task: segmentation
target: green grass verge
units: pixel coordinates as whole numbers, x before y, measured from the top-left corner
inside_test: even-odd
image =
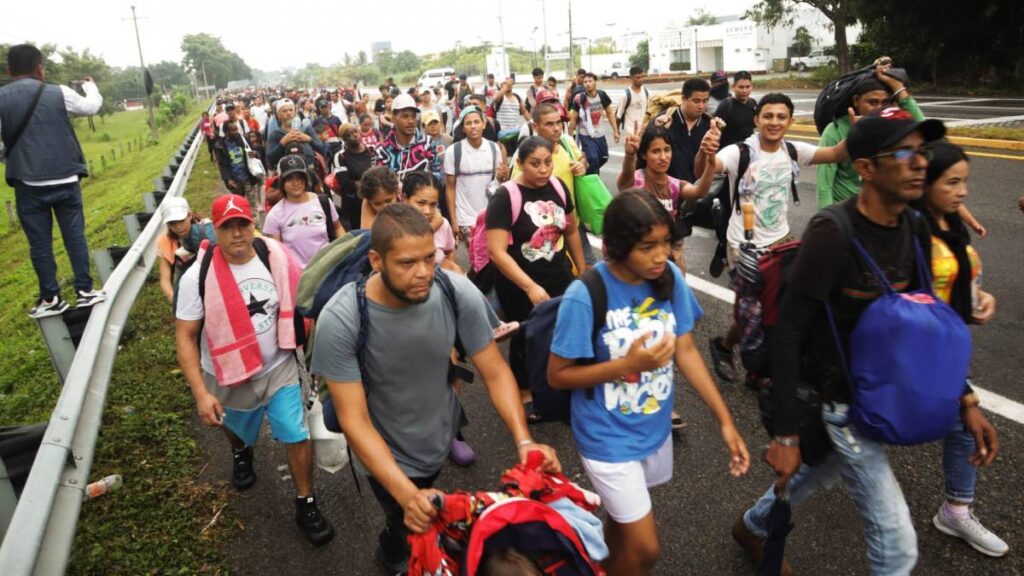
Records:
[[[125,479],[122,491],[84,504],[69,569],[70,574],[226,574],[218,543],[234,528],[227,510],[209,530],[202,530],[228,502],[227,483],[195,483],[199,453],[193,431],[194,406],[186,385],[176,368],[172,313],[153,275],[141,291],[130,317],[114,367],[91,479],[119,473]],[[100,149],[108,156],[107,167],[83,182],[87,235],[91,248],[129,243],[121,215],[143,209],[142,193],[149,189],[193,125],[197,107],[175,126],[164,131],[159,142],[137,149],[134,139],[147,133],[143,113],[121,113],[96,123],[97,133],[92,134],[83,120],[76,123],[84,149],[96,168]],[[1,251],[0,320],[7,329],[0,346],[0,423],[13,424],[46,421],[61,390],[35,323],[25,315],[35,298],[36,282],[23,232],[4,221],[0,233],[7,250]],[[186,194],[197,207],[207,206],[220,186],[219,176],[205,155],[200,155]],[[70,293],[70,268],[58,233],[54,245],[62,286]],[[13,191],[2,185],[0,199],[13,200]],[[112,146],[118,160],[108,161]],[[133,141],[131,155],[127,149],[128,139]]]
[[[965,126],[963,127],[952,127],[947,129],[947,133],[951,136],[953,136],[988,139],[996,139],[1016,141],[1024,141],[1024,128],[1016,128],[987,126]]]

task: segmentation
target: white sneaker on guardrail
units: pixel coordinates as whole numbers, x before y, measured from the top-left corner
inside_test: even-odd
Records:
[[[68,308],[68,303],[62,299],[59,295],[46,300],[39,298],[36,305],[29,312],[29,316],[34,319],[38,319],[61,314]]]
[[[105,301],[106,297],[105,291],[101,290],[79,291],[77,293],[76,307],[81,308],[90,307],[97,303]]]

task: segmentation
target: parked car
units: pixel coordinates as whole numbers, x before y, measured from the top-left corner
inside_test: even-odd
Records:
[[[824,50],[816,50],[811,52],[808,56],[802,57],[795,57],[791,58],[790,63],[791,67],[799,71],[804,71],[810,68],[816,68],[829,65],[834,65],[838,63],[837,59],[834,55],[826,54]]]

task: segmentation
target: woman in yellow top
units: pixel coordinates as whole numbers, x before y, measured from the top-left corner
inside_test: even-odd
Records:
[[[926,174],[924,195],[917,206],[929,222],[932,232],[932,264],[933,284],[936,295],[951,306],[968,324],[983,324],[990,320],[995,310],[995,298],[980,289],[981,263],[977,253],[971,246],[967,227],[958,212],[968,194],[967,184],[969,172],[968,158],[962,148],[943,140],[929,144],[925,149],[929,162]],[[977,439],[960,424],[944,438],[943,463],[946,487],[946,499],[933,518],[933,525],[943,533],[963,539],[981,553],[995,557],[1003,556],[1009,549],[1006,543],[984,527],[969,508],[974,496],[976,481],[976,467],[990,464],[998,451],[997,433],[979,409],[976,395],[974,401],[963,401],[961,420],[977,419],[985,424]]]

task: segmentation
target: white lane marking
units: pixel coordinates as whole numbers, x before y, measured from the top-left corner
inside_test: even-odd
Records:
[[[1015,116],[1006,116],[967,120],[958,120],[950,122],[947,122],[947,126],[952,127],[973,126],[977,125],[998,124],[1008,122],[1015,122],[1024,120],[1024,115],[1017,115]]]
[[[978,395],[984,409],[1019,424],[1024,424],[1024,405],[1011,399],[996,393],[988,391],[972,383],[972,387]],[[691,289],[702,292],[726,303],[731,306],[734,302],[735,297],[733,291],[687,272],[686,279]],[[592,245],[600,249],[604,246],[600,238],[588,233],[588,237]]]

